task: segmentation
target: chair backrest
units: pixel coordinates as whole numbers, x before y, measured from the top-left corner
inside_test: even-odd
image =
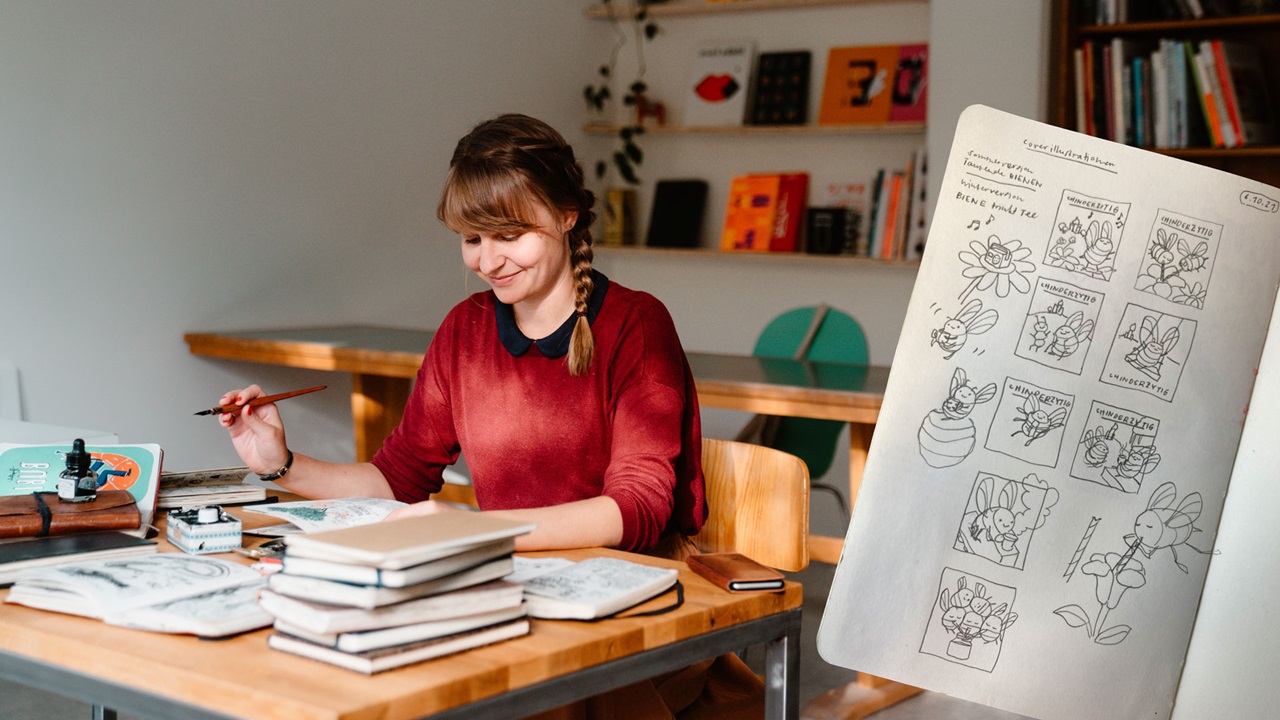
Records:
[[[866,337],[859,323],[848,313],[832,308],[827,311],[804,359],[859,364],[867,364],[869,355]],[[816,307],[802,307],[787,311],[776,317],[766,326],[757,340],[753,354],[760,357],[791,358],[807,334]]]
[[[792,454],[756,445],[732,441],[703,438],[702,462],[709,514],[701,532],[691,540],[701,552],[738,552],[770,567],[792,572],[805,568],[809,561],[808,541],[809,529],[809,474],[804,462]]]
[[[813,477],[823,477],[831,468],[840,434],[845,426],[844,422],[809,418],[783,417],[778,424],[774,447],[796,455],[804,461]],[[870,359],[866,337],[858,322],[847,313],[829,307],[809,346],[805,359],[866,365]],[[753,354],[760,357],[793,358],[810,329],[817,307],[801,307],[784,312],[769,323],[758,338]]]

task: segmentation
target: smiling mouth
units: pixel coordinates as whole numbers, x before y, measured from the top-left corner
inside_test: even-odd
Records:
[[[487,282],[493,287],[503,287],[512,283],[518,275],[520,273],[513,273],[502,276],[486,276]]]

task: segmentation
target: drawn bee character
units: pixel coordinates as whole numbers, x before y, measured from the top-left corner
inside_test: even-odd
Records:
[[[994,612],[983,621],[980,636],[985,642],[992,642],[1003,639],[1004,632],[1018,619],[1018,613],[1010,613],[1006,619],[1001,617],[1007,608],[1007,604],[1001,604]]]
[[[1114,243],[1111,238],[1112,226],[1110,222],[1105,222],[1100,228],[1098,221],[1090,222],[1089,228],[1084,236],[1086,248],[1082,256],[1082,270],[1091,274],[1101,274],[1112,269],[1110,266],[1103,266],[1111,257],[1114,251]]]
[[[1136,517],[1134,527],[1134,534],[1125,536],[1125,541],[1136,547],[1149,559],[1156,551],[1165,548],[1170,549],[1175,565],[1186,574],[1189,569],[1178,560],[1176,548],[1183,545],[1201,554],[1208,552],[1195,547],[1189,541],[1193,534],[1201,530],[1193,525],[1198,519],[1202,510],[1202,500],[1199,493],[1190,493],[1173,509],[1178,491],[1172,482],[1166,482],[1154,490],[1146,509]]]
[[[1155,470],[1162,458],[1154,452],[1156,448],[1152,445],[1138,445],[1132,442],[1127,446],[1123,447],[1117,457],[1116,473],[1121,476],[1132,479],[1137,479]]]
[[[975,541],[996,543],[1002,556],[1015,553],[1018,536],[1014,531],[1016,519],[1012,509],[1016,500],[1016,490],[1011,483],[1005,485],[1001,490],[998,498],[991,498],[993,488],[988,478],[978,485],[975,496],[978,512],[966,530]]]
[[[1022,407],[1017,410],[1018,416],[1015,421],[1020,423],[1020,427],[1012,433],[1011,437],[1021,433],[1027,436],[1027,440],[1024,446],[1029,446],[1033,441],[1043,437],[1052,430],[1064,425],[1068,412],[1067,408],[1060,407],[1050,412],[1041,409],[1039,402],[1035,395],[1029,394],[1025,399]]]
[[[938,345],[947,353],[943,359],[949,359],[964,346],[969,336],[984,333],[996,324],[998,313],[993,309],[983,310],[982,301],[976,298],[967,302],[958,314],[944,322],[943,326],[932,331],[930,345]]]
[[[1162,337],[1156,340],[1157,320],[1152,316],[1144,316],[1136,340],[1138,344],[1136,348],[1126,355],[1125,359],[1131,366],[1155,380],[1160,380],[1160,371],[1163,361],[1176,345],[1181,336],[1176,326],[1166,331]]]
[[[1063,325],[1059,326],[1055,331],[1046,352],[1059,358],[1065,358],[1075,353],[1083,341],[1090,338],[1095,323],[1091,320],[1084,320],[1083,312],[1078,311],[1070,316]]]
[[[941,409],[945,417],[952,420],[960,420],[967,417],[975,405],[989,401],[995,394],[998,389],[996,383],[991,383],[976,391],[968,380],[965,371],[961,368],[957,368],[953,374],[950,387],[950,394],[942,404]]]
[[[1118,427],[1117,423],[1113,423],[1105,433],[1100,425],[1094,430],[1087,430],[1081,442],[1085,445],[1084,461],[1088,467],[1100,467],[1106,462],[1110,454],[1111,447]]]

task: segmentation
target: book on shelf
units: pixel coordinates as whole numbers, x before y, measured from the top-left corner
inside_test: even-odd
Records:
[[[700,179],[666,179],[656,181],[645,245],[651,247],[695,248],[699,245],[708,191],[708,183]]]
[[[146,630],[217,637],[269,625],[272,618],[258,608],[253,598],[263,581],[259,574],[247,566],[212,557],[170,553],[156,553],[144,556],[89,561],[20,572],[4,602],[40,609],[100,619],[107,623]]]
[[[347,653],[358,653],[450,636],[519,619],[527,615],[522,603],[514,606],[444,619],[420,622],[369,630],[337,633],[317,633],[295,625],[283,619],[277,619],[273,626],[277,632]]]
[[[370,609],[316,602],[288,596],[266,589],[260,592],[259,601],[262,608],[276,619],[285,621],[292,627],[318,634],[335,634],[356,632],[449,619],[521,606],[523,592],[522,585],[501,578],[460,589]]]
[[[468,587],[501,578],[514,570],[511,557],[501,557],[451,574],[400,587],[352,583],[278,572],[268,577],[268,587],[279,594],[316,602],[370,609]]]
[[[778,177],[778,199],[768,248],[772,252],[794,252],[799,249],[801,241],[801,230],[804,218],[804,212],[808,202],[809,174],[802,172],[780,173]]]
[[[262,485],[252,485],[245,482],[251,472],[246,466],[205,470],[178,472],[162,472],[160,476],[156,509],[174,509],[199,505],[214,505],[237,504],[261,501],[266,498],[266,488]]]
[[[757,57],[755,70],[752,77],[752,90],[748,98],[749,122],[754,125],[804,125],[808,119],[808,106],[812,53],[803,51],[764,52]]]
[[[751,174],[734,177],[731,181],[720,244],[721,250],[732,251],[767,252],[771,243],[777,211],[781,178],[776,174]]]
[[[1219,147],[1232,148],[1239,146],[1240,140],[1236,132],[1227,103],[1217,61],[1213,51],[1211,42],[1206,40],[1199,43],[1196,57],[1200,67],[1202,84],[1207,90],[1206,103],[1212,102],[1213,112],[1210,116],[1217,134]]]
[[[137,505],[139,525],[124,531],[143,538],[154,517],[159,480],[162,468],[163,452],[159,444],[104,444],[84,446],[91,459],[90,469],[97,475],[98,491],[126,491]],[[66,454],[72,447],[66,444],[22,444],[0,443],[0,496],[28,495],[35,492],[56,494],[59,476],[66,467]]]
[[[928,168],[927,147],[922,145],[916,149],[913,157],[911,190],[912,200],[909,207],[903,257],[908,260],[918,260],[923,256],[928,230]]]
[[[752,67],[755,53],[754,42],[747,40],[703,42],[696,47],[688,82],[684,91],[684,124],[688,126],[738,126],[744,124]]]
[[[529,615],[534,618],[586,620],[605,617],[629,608],[665,592],[677,583],[678,573],[676,569],[655,567],[616,558],[596,557],[574,563],[568,566],[528,578],[524,581],[525,601]]]
[[[356,653],[349,653],[276,632],[267,637],[269,647],[366,674],[371,674],[460,652],[529,634],[529,623],[525,618],[443,637]]]
[[[1233,128],[1242,145],[1255,145],[1273,143],[1276,139],[1276,120],[1273,110],[1265,67],[1258,46],[1246,43],[1216,39],[1211,41],[1228,111],[1231,115]]]
[[[357,584],[402,588],[455,573],[514,553],[515,538],[503,538],[474,546],[444,557],[399,569],[385,569],[374,566],[309,557],[288,553],[282,558],[282,573]]]
[[[901,53],[901,45],[876,45],[833,47],[829,48],[818,117],[818,125],[877,124],[890,122],[892,116],[895,78]]]
[[[686,564],[695,572],[719,587],[730,592],[778,591],[784,589],[785,579],[781,573],[739,553],[707,553],[691,556],[686,559]]]
[[[1277,656],[1280,623],[1257,612],[1280,587],[1280,566],[1266,539],[1270,511],[1280,497],[1275,478],[1280,405],[1280,189],[1207,167],[975,106],[960,115],[928,242],[908,308],[858,497],[817,639],[819,653],[833,664],[1046,720],[1086,717],[1266,717],[1275,699],[1258,692]]]
[[[158,547],[156,542],[115,531],[105,531],[26,539],[10,542],[0,543],[0,586],[10,585],[20,573],[29,569],[88,561],[145,555],[155,553]]]
[[[430,561],[440,559],[480,545],[529,533],[537,526],[531,523],[481,514],[458,511],[398,519],[319,533],[287,536],[285,540],[286,556],[303,557],[356,564],[365,564],[382,569],[399,570]]]

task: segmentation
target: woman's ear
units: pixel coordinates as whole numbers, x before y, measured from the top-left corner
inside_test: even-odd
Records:
[[[579,212],[575,211],[567,211],[563,214],[562,223],[562,232],[567,233],[575,227],[579,216]]]

